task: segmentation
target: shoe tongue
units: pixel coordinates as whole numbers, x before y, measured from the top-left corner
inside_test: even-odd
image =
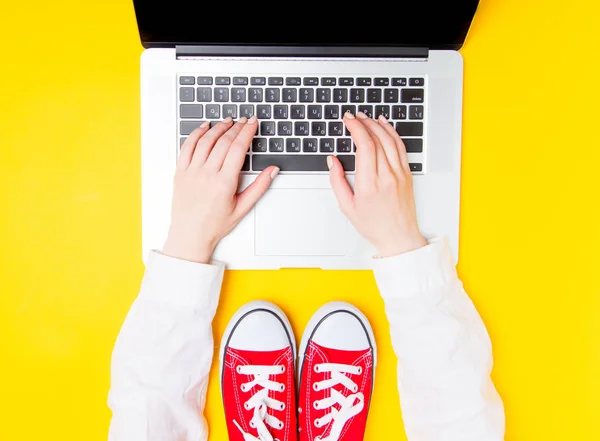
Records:
[[[290,347],[279,350],[271,351],[252,351],[230,348],[227,350],[243,359],[245,364],[260,366],[269,366],[279,364],[287,364],[287,360],[285,356],[287,352],[292,352]]]
[[[319,359],[322,357],[317,357],[317,362],[321,362],[352,365],[364,365],[364,361],[359,361],[359,358],[366,354],[370,354],[371,350],[370,348],[363,350],[343,350],[325,347],[314,342],[310,343],[315,347],[317,354],[320,350],[324,355],[325,361]]]

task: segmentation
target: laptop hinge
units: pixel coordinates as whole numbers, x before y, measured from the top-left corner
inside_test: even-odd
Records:
[[[260,46],[198,45],[177,45],[176,50],[176,57],[183,57],[308,57],[319,57],[328,58],[332,57],[353,58],[428,58],[429,52],[428,48],[424,47],[346,46]]]

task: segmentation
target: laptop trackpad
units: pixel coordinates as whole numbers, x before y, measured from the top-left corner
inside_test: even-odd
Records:
[[[257,205],[255,211],[255,254],[265,256],[345,256],[347,251],[348,221],[338,208],[338,204],[332,191],[328,189],[314,190],[274,189],[267,192]]]

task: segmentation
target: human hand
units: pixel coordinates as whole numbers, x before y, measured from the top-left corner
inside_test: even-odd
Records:
[[[347,181],[342,165],[335,156],[328,157],[331,184],[341,209],[360,234],[374,246],[382,258],[401,254],[425,246],[427,243],[419,231],[417,223],[412,177],[404,144],[392,125],[382,116],[376,121],[359,112],[356,118],[348,112],[344,117],[344,121],[356,145],[356,168],[354,192]]]
[[[208,263],[219,241],[231,231],[253,207],[266,191],[279,170],[276,166],[269,167],[262,171],[251,185],[237,195],[239,176],[245,157],[257,128],[257,118],[253,117],[249,120],[242,118],[234,125],[230,117],[212,128],[206,123],[193,131],[182,146],[178,159],[174,182],[171,223],[167,240],[163,249],[164,255],[200,263]]]

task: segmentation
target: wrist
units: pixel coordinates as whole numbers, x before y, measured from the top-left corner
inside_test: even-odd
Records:
[[[428,243],[422,235],[418,232],[408,236],[404,236],[389,240],[379,246],[376,247],[380,257],[385,258],[407,253],[426,246]]]
[[[212,241],[201,239],[195,240],[177,235],[169,234],[167,239],[163,248],[163,254],[175,258],[203,264],[209,264],[216,245]]]

